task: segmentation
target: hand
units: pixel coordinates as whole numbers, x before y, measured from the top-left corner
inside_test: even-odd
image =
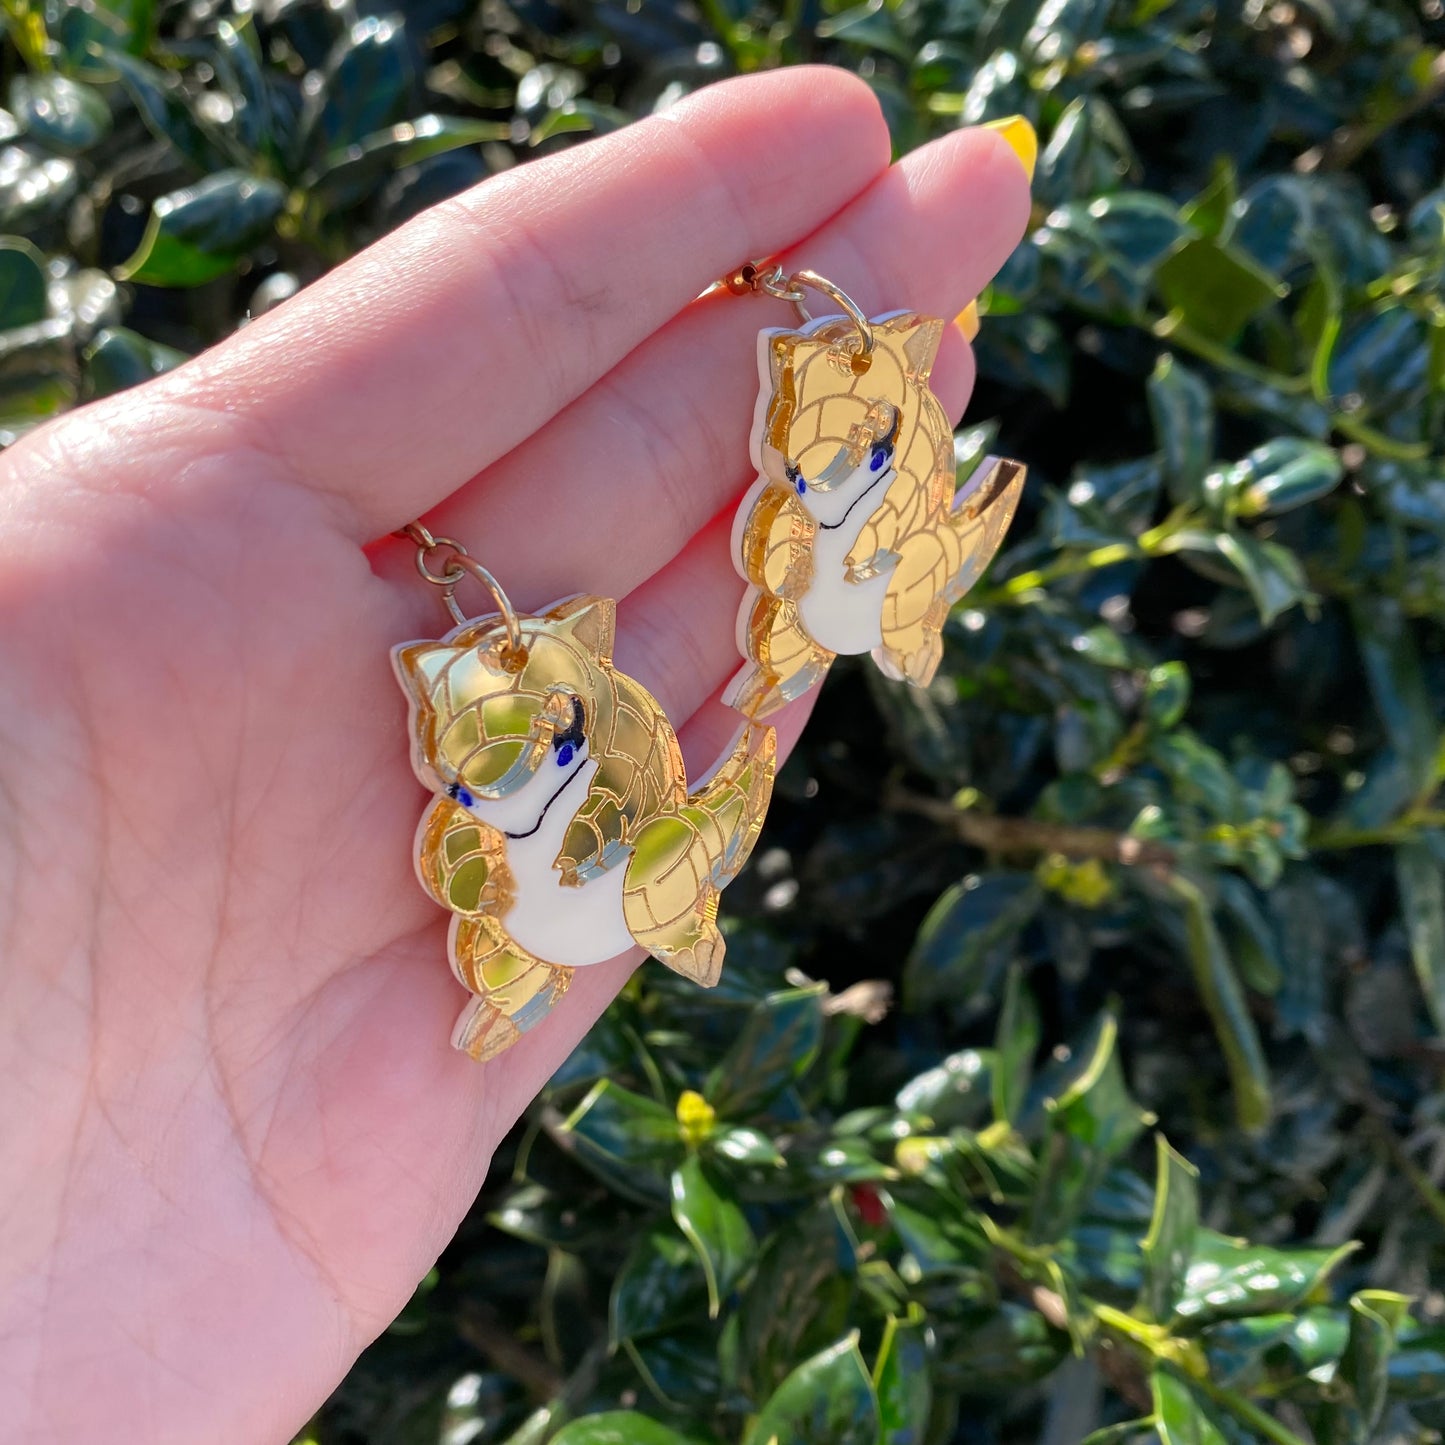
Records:
[[[527,609],[580,590],[621,598],[617,664],[647,684],[677,723],[695,773],[734,730],[714,696],[736,666],[729,513],[747,484],[756,331],[791,318],[782,302],[694,297],[745,258],[775,253],[838,278],[864,306],[955,315],[1019,240],[1028,213],[1025,174],[1003,139],[961,130],[889,166],[889,134],[868,89],[840,71],[797,69],[721,84],[620,133],[503,175],[432,210],[178,372],[44,427],[0,459],[0,1246],[0,1415],[11,1441],[281,1442],[299,1427],[408,1298],[476,1196],[494,1146],[621,984],[637,958],[583,970],[555,1016],[504,1057],[480,1067],[447,1046],[464,995],[445,966],[445,916],[415,884],[410,840],[425,800],[408,767],[403,700],[388,670],[391,645],[444,630],[446,618],[391,531],[415,516],[465,542]],[[945,406],[960,413],[973,377],[967,342],[951,326],[934,377]],[[781,715],[785,745],[802,725],[798,706]]]

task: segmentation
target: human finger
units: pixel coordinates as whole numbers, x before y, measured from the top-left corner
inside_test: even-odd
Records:
[[[670,110],[596,141],[506,172],[426,212],[230,339],[153,385],[156,394],[225,417],[278,463],[284,476],[336,500],[347,527],[364,541],[431,507],[578,395],[699,293],[714,275],[747,256],[776,249],[815,228],[888,165],[888,131],[869,88],[842,69],[810,67],[725,81],[698,92]]]
[[[728,297],[692,305],[527,441],[435,510],[428,521],[439,534],[478,538],[506,576],[524,580],[539,601],[576,588],[619,596],[641,583],[663,559],[673,556],[710,516],[739,496],[751,477],[747,440],[757,391],[757,331],[792,319],[784,303]],[[869,312],[906,308],[950,318],[987,283],[1019,240],[1028,217],[1028,183],[1015,153],[1005,141],[984,129],[953,133],[905,157],[844,210],[782,258],[786,266],[808,266],[835,279]],[[931,383],[950,415],[961,414],[973,381],[972,353],[957,328],[948,327]]]

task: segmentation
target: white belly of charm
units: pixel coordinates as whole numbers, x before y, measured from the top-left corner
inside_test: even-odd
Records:
[[[581,766],[555,804],[547,811],[536,831],[525,837],[507,837],[507,862],[513,885],[513,901],[500,920],[520,948],[550,963],[572,967],[590,966],[615,957],[635,946],[624,916],[625,861],[580,886],[565,886],[554,864],[569,826],[599,767],[590,759]],[[547,781],[544,773],[525,786],[529,789]]]
[[[878,507],[869,508],[864,500],[837,529],[818,528],[813,543],[814,578],[799,602],[799,613],[805,629],[819,645],[838,655],[864,654],[882,646],[882,614],[891,568],[859,583],[847,580],[847,559],[861,531]],[[887,490],[886,485],[871,491],[881,502]]]

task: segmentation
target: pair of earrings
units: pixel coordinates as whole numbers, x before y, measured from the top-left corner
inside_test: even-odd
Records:
[[[566,599],[535,615],[518,615],[495,578],[457,543],[414,523],[406,528],[421,576],[438,587],[456,626],[441,638],[395,647],[392,664],[409,701],[412,767],[433,796],[416,833],[415,862],[424,889],[452,914],[448,950],[454,973],[472,996],[453,1030],[453,1044],[480,1061],[498,1054],[537,1024],[565,992],[575,971],[641,946],[667,966],[707,987],[719,978],[726,945],[717,923],[719,893],[747,862],[773,792],[775,733],[762,719],[821,680],[835,655],[870,653],[884,675],[926,687],[940,664],[944,618],[998,550],[1025,479],[1018,462],[989,458],[956,491],[952,427],[928,383],[944,323],[906,310],[869,318],[833,283],[815,273],[748,264],[717,285],[735,294],[763,293],[794,303],[802,326],[764,329],[758,341],[760,392],[750,449],[758,478],[739,503],[731,550],[747,587],[736,630],[743,664],[723,696],[744,718],[730,747],[706,776],[689,784],[674,727],[645,687],[612,665],[615,602],[588,594]],[[469,577],[486,588],[496,610],[468,619],[455,599],[455,587]],[[810,290],[828,297],[843,313],[812,318],[804,305]]]

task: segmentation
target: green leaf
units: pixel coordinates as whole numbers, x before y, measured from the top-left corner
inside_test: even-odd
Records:
[[[1332,1364],[1344,1350],[1347,1328],[1332,1308],[1322,1307],[1291,1313],[1273,1313],[1220,1321],[1205,1328],[1198,1336],[1207,1353],[1212,1377],[1217,1383],[1242,1390],[1250,1389],[1268,1369],[1277,1380],[1293,1375],[1301,1377],[1325,1364]]]
[[[1389,1364],[1395,1348],[1397,1330],[1409,1320],[1409,1299],[1405,1295],[1379,1290],[1358,1291],[1350,1300],[1349,1336],[1333,1379],[1330,1404],[1314,1428],[1318,1445],[1366,1445],[1373,1439],[1386,1407],[1390,1381]]]
[[[1341,284],[1332,264],[1327,261],[1320,265],[1296,313],[1296,325],[1303,344],[1310,349],[1311,359],[1309,372],[1312,392],[1316,400],[1327,406],[1332,404],[1330,364],[1343,322],[1343,300]]]
[[[1101,667],[1124,668],[1130,666],[1133,659],[1123,638],[1110,627],[1102,626],[1088,629],[1076,637],[1074,648],[1076,654]]]
[[[917,1209],[897,1198],[890,1198],[887,1217],[920,1277],[973,1277],[987,1261],[987,1242],[974,1220],[947,1216],[936,1208]]]
[[[1438,1327],[1410,1332],[1400,1339],[1388,1366],[1390,1395],[1396,1399],[1409,1400],[1435,1399],[1445,1395],[1445,1328]]]
[[[997,1308],[974,1313],[962,1326],[950,1331],[950,1354],[956,1362],[953,1372],[942,1373],[942,1384],[953,1383],[972,1396],[996,1394],[1007,1400],[1016,1399],[1022,1390],[1052,1372],[1067,1355],[1071,1344],[1068,1335],[1050,1325],[1034,1307],[1005,1299]]]
[[[1114,1161],[1126,1152],[1153,1117],[1130,1097],[1116,1050],[1118,1024],[1110,1013],[1097,1019],[1090,1038],[1080,1049],[1064,1088],[1048,1105],[1049,1135],[1041,1163],[1039,1180],[1030,1210],[1029,1234],[1032,1241],[1056,1241],[1069,1231]]]
[[[1155,1368],[1149,1379],[1153,1397],[1155,1426],[1162,1445],[1230,1445],[1230,1436],[1226,1434],[1212,1405],[1188,1380],[1165,1364]]]
[[[997,1066],[997,1058],[988,1051],[968,1049],[949,1056],[938,1065],[921,1073],[902,1087],[895,1097],[896,1108],[903,1115],[927,1121],[930,1127],[941,1129],[979,1126],[986,1117]]]
[[[704,1093],[723,1116],[735,1116],[764,1107],[804,1074],[815,1060],[822,1038],[824,984],[775,992],[750,1009],[734,1043],[708,1077]]]
[[[717,1351],[717,1333],[699,1314],[697,1323],[643,1340],[624,1342],[622,1351],[654,1398],[672,1418],[696,1420],[709,1413],[719,1392],[723,1387]],[[708,1445],[717,1445],[713,1436]]]
[[[1230,1080],[1236,1120],[1246,1130],[1263,1129],[1272,1114],[1270,1075],[1261,1044],[1243,992],[1204,895],[1191,881],[1177,875],[1171,885],[1183,907],[1189,958],[1197,986],[1225,1058]]]
[[[1412,625],[1395,597],[1373,595],[1359,598],[1351,608],[1356,640],[1374,708],[1389,740],[1396,772],[1379,809],[1387,817],[1425,796],[1436,782],[1437,758],[1441,729],[1439,714],[1426,683]],[[1357,798],[1349,810],[1353,820],[1365,826],[1384,821],[1384,816],[1361,817],[1368,798]]]
[[[19,237],[0,237],[0,330],[8,330],[43,321],[48,314],[48,282],[41,253],[27,241]]]
[[[858,1346],[856,1331],[794,1369],[765,1404],[743,1438],[743,1445],[879,1445],[881,1428],[878,1401]]]
[[[703,1305],[706,1295],[706,1280],[695,1252],[676,1230],[664,1224],[656,1224],[638,1236],[614,1280],[609,1306],[609,1341],[615,1346],[628,1339],[642,1338],[688,1322]]]
[[[1031,311],[1018,315],[990,315],[974,343],[980,373],[1010,385],[1036,389],[1060,409],[1067,405],[1070,392],[1072,359],[1069,346],[1056,323],[1049,317]]]
[[[862,1139],[836,1136],[822,1144],[817,1152],[804,1155],[799,1161],[808,1177],[818,1183],[829,1185],[840,1182],[853,1183],[886,1179],[890,1173],[888,1166],[880,1161],[868,1143]]]
[[[1196,1234],[1184,1288],[1175,1309],[1175,1317],[1194,1326],[1235,1317],[1272,1314],[1293,1309],[1310,1296],[1357,1246],[1352,1243],[1334,1248],[1275,1249],[1201,1229]]]
[[[1338,453],[1331,447],[1303,437],[1279,437],[1256,449],[1234,466],[1212,476],[1205,490],[1224,512],[1247,518],[1281,514],[1319,499],[1336,489],[1344,473]]]
[[[488,1222],[513,1237],[538,1246],[552,1254],[575,1256],[588,1247],[612,1241],[627,1207],[621,1200],[594,1195],[592,1209],[578,1211],[569,1200],[539,1184],[519,1182],[506,1192],[496,1208],[487,1215]]]
[[[1182,219],[1200,235],[1218,240],[1227,240],[1232,224],[1232,209],[1237,198],[1237,176],[1232,162],[1226,156],[1216,158],[1212,182],[1197,196],[1181,209]]]
[[[1214,453],[1214,410],[1209,388],[1200,377],[1166,352],[1160,356],[1148,381],[1147,394],[1156,440],[1162,453],[1169,492],[1175,502],[1195,502]]]
[[[97,334],[83,353],[88,397],[102,397],[144,382],[175,368],[187,359],[185,353],[151,340],[125,328],[106,328]]]
[[[1420,403],[1425,391],[1432,340],[1430,325],[1413,311],[1397,305],[1388,305],[1372,314],[1349,313],[1328,358],[1327,394],[1346,400],[1362,417],[1377,416],[1388,420],[1386,429],[1398,435],[1400,424],[1414,422],[1413,436],[1419,436]]]
[[[773,1139],[755,1129],[743,1126],[719,1126],[712,1132],[707,1145],[709,1152],[731,1163],[748,1166],[781,1167],[785,1161]]]
[[[106,0],[105,6],[96,6],[96,15],[114,20],[118,25],[126,47],[131,52],[138,55],[146,53],[155,34],[155,0]]]
[[[10,85],[9,105],[24,132],[49,151],[78,155],[92,148],[109,133],[111,126],[110,109],[100,92],[90,85],[55,74],[17,76]]]
[[[1198,1170],[1168,1145],[1162,1135],[1156,1135],[1156,1183],[1154,1208],[1149,1229],[1143,1241],[1143,1286],[1139,1304],[1146,1317],[1162,1323],[1171,1319],[1184,1286],[1198,1221]]]
[[[220,20],[216,28],[216,48],[217,66],[233,108],[232,124],[245,150],[274,156],[275,148],[272,142],[271,109],[262,53],[253,17],[242,14],[236,21]]]
[[[1433,1028],[1438,1035],[1445,1035],[1445,871],[1436,853],[1425,839],[1415,838],[1396,846],[1394,854],[1396,877],[1412,962]]]
[[[738,1359],[742,1386],[756,1400],[767,1399],[797,1362],[836,1340],[846,1325],[855,1294],[857,1262],[831,1200],[824,1198],[804,1206],[793,1218],[766,1238],[737,1310]]]
[[[25,429],[72,404],[76,398],[73,345],[70,324],[64,318],[50,318],[30,325],[0,332],[0,443],[9,444]]]
[[[862,2],[816,22],[816,34],[822,39],[834,39],[859,45],[894,55],[898,59],[906,62],[912,59],[912,51],[906,39],[900,35],[892,11],[872,0]]]
[[[48,156],[30,144],[14,144],[0,149],[0,230],[33,234],[41,227],[59,218],[74,198],[79,188],[79,174],[75,161],[67,158]]]
[[[299,132],[304,154],[315,161],[407,119],[413,113],[418,87],[415,46],[399,16],[368,16],[356,22],[336,45],[323,71],[322,82],[309,99]]]
[[[675,1113],[669,1108],[605,1079],[593,1087],[562,1126],[574,1141],[576,1157],[623,1196],[645,1202],[669,1197],[669,1173],[682,1148]]]
[[[628,124],[631,118],[625,112],[614,107],[578,97],[550,110],[530,127],[527,138],[529,145],[538,146],[560,135],[571,134],[608,134]]]
[[[992,1079],[992,1102],[995,1119],[1012,1123],[1021,1113],[1030,1082],[1041,1035],[1041,1026],[1037,1005],[1024,980],[1023,970],[1016,965],[1009,971],[1002,1008],[996,1032],[995,1061]]]
[[[1098,1293],[1107,1298],[1136,1298],[1143,1283],[1141,1241],[1137,1227],[1122,1228],[1089,1222],[1087,1217],[1068,1234],[1067,1243],[1070,1251],[1071,1275],[1082,1289]],[[1094,1213],[1092,1204],[1087,1214]]]
[[[1098,197],[1088,205],[1088,213],[1105,245],[1131,270],[1146,277],[1158,263],[1181,239],[1185,228],[1176,204],[1167,197],[1143,191],[1126,190],[1112,195]]]
[[[320,167],[303,181],[309,200],[325,211],[343,210],[370,196],[386,176],[404,167],[417,164],[436,155],[506,137],[510,127],[495,122],[429,114],[390,127],[327,155]]]
[[[756,1241],[738,1202],[722,1195],[707,1178],[700,1160],[693,1155],[672,1174],[672,1213],[676,1224],[697,1251],[706,1279],[710,1318],[717,1318],[723,1296],[729,1293],[756,1254]]]
[[[1160,264],[1155,273],[1155,286],[1166,306],[1195,332],[1220,342],[1231,343],[1246,323],[1285,296],[1287,289],[1276,278],[1265,271],[1244,251],[1215,239],[1200,237],[1186,241]]]
[[[74,79],[103,83],[114,78],[104,60],[102,52],[119,47],[141,53],[149,37],[139,40],[111,8],[103,9],[95,5],[68,5],[50,28],[50,38],[57,50],[57,68]]]
[[[932,1391],[926,1333],[919,1310],[919,1318],[905,1321],[893,1316],[888,1319],[872,1375],[881,1424],[880,1445],[919,1445],[925,1438],[932,1406]]]
[[[1151,1416],[1102,1427],[1092,1432],[1081,1441],[1079,1445],[1121,1445],[1137,1436],[1146,1436],[1150,1439],[1157,1440],[1157,1435],[1152,1434],[1155,1419]],[[1174,3],[1174,0],[1162,0],[1163,4]],[[1161,0],[1153,0],[1154,4]]]
[[[191,186],[159,198],[153,205],[150,220],[139,248],[118,272],[123,279],[150,285],[186,287],[200,285],[233,271],[255,246],[271,235],[275,221],[285,207],[287,194],[281,183],[235,170],[220,171]]]
[[[939,898],[923,922],[905,967],[904,988],[910,1009],[946,999],[965,1007],[978,1002],[990,987],[997,972],[1009,962],[1019,934],[1037,912],[1044,895],[1032,873],[992,872],[954,884]]]
[[[174,148],[179,155],[204,173],[212,172],[238,157],[226,155],[219,138],[207,132],[192,113],[187,97],[176,77],[136,57],[113,49],[104,52],[105,63],[114,70],[146,126],[156,138]]]
[[[1242,533],[1224,532],[1216,537],[1216,549],[1239,573],[1254,600],[1262,622],[1269,625],[1281,614],[1310,596],[1309,585],[1302,564],[1295,553],[1278,543],[1262,540]]]
[[[640,1413],[625,1410],[604,1412],[572,1421],[551,1437],[551,1445],[697,1445],[696,1437],[686,1436]]]
[[[1182,719],[1190,701],[1191,681],[1187,666],[1179,660],[1161,663],[1150,669],[1146,684],[1143,708],[1144,716],[1152,727],[1165,730],[1175,727]]]
[[[1228,940],[1228,950],[1242,980],[1249,988],[1271,997],[1279,992],[1284,982],[1284,971],[1279,942],[1250,884],[1232,873],[1221,873],[1216,880],[1219,896],[1216,920]]]
[[[1178,729],[1152,739],[1149,755],[1169,778],[1181,801],[1204,808],[1220,821],[1234,821],[1240,810],[1240,792],[1235,778],[1221,755],[1189,729]]]

